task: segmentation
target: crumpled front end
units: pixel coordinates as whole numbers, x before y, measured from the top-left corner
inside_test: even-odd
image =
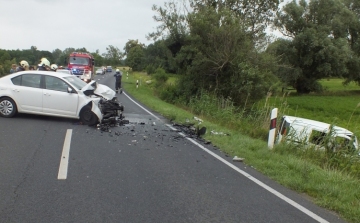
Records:
[[[98,118],[99,123],[101,123],[103,119],[103,115],[100,109],[99,104],[100,99],[99,97],[97,101],[94,97],[94,100],[92,100],[92,106],[91,110]]]

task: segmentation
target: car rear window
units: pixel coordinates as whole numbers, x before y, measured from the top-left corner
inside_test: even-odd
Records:
[[[26,75],[22,75],[12,78],[11,80],[14,85],[24,86],[29,87],[40,88],[41,86],[41,75],[37,74],[24,74]]]

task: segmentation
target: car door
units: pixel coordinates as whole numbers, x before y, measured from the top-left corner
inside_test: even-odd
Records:
[[[12,87],[13,93],[13,97],[15,101],[20,112],[31,113],[42,113],[42,98],[43,90],[41,87],[41,75],[37,74],[25,74],[18,76],[14,77],[11,81],[13,82],[14,86]]]
[[[68,88],[73,88],[69,85],[63,80],[57,77],[44,75],[45,80],[44,81],[45,85],[43,93],[43,111],[45,114],[61,116],[68,117],[77,117],[78,103],[79,100],[78,95],[75,90],[71,93],[68,92]]]

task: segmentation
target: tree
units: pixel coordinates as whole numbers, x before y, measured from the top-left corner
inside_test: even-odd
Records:
[[[122,60],[124,56],[124,53],[120,51],[117,47],[110,45],[106,48],[107,52],[103,54],[104,58],[105,58],[105,62],[112,65],[120,65]]]
[[[145,48],[145,44],[140,43],[138,40],[133,40],[129,39],[129,41],[125,44],[124,51],[125,51],[124,54],[127,55],[131,49],[132,48],[138,46],[143,47],[141,48]]]
[[[149,44],[144,50],[144,61],[145,65],[147,65],[153,68],[154,71],[157,68],[161,67],[167,72],[171,73],[175,73],[177,68],[176,67],[176,63],[173,56],[172,55],[171,51],[167,48],[167,45],[165,40],[159,40],[152,43],[154,44]]]
[[[256,27],[246,19],[243,12],[239,12],[235,6],[239,6],[243,1],[195,1],[189,1],[191,10],[187,10],[188,14],[182,14],[176,3],[170,2],[163,8],[153,7],[159,15],[155,19],[162,24],[158,26],[157,32],[150,35],[152,37],[158,37],[162,35],[165,44],[170,51],[176,63],[176,69],[177,73],[182,74],[178,87],[181,96],[188,99],[199,94],[204,90],[215,94],[219,97],[230,98],[238,105],[249,99],[257,100],[265,95],[277,81],[270,69],[266,69],[262,64],[269,61],[265,56],[263,57],[257,52],[256,45],[259,40],[260,32],[255,33]],[[266,4],[256,1],[261,6]],[[264,20],[259,19],[258,25]],[[266,10],[272,10],[268,6]]]
[[[294,1],[285,5],[281,12],[279,11],[275,20],[274,25],[289,39],[280,41],[282,44],[278,44],[273,51],[279,58],[282,65],[279,69],[279,76],[283,81],[297,89],[298,93],[307,93],[321,90],[321,86],[317,81],[322,78],[335,76],[338,77],[347,75],[348,71],[347,65],[353,54],[349,46],[344,33],[335,28],[338,27],[345,9],[339,0],[313,0],[308,4],[305,0],[301,0],[298,4]],[[283,68],[283,67],[287,67],[285,75]]]
[[[100,55],[98,49],[97,51],[92,53],[93,56],[95,61],[95,66],[104,66],[104,58]]]
[[[145,68],[144,65],[144,50],[141,46],[137,45],[139,46],[132,47],[128,53],[126,60],[126,64],[132,68],[132,70],[137,71],[141,71]]]
[[[63,58],[61,58],[62,52],[61,50],[57,48],[58,49],[56,49],[52,51],[52,55],[54,59],[54,63],[57,64],[61,64],[64,62],[60,60]]]

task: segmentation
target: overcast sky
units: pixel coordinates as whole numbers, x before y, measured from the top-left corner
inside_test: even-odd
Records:
[[[105,52],[107,46],[112,45],[118,47],[122,52],[126,42],[130,39],[137,39],[142,43],[147,45],[153,42],[146,39],[147,34],[155,31],[158,25],[152,17],[156,14],[152,9],[152,5],[163,6],[167,0],[0,0],[0,48],[9,50],[24,49],[30,49],[31,46],[35,46],[40,50],[47,50],[51,52],[57,48],[63,50],[69,47],[78,48],[85,47],[89,52],[94,52],[98,49],[101,54]]]

